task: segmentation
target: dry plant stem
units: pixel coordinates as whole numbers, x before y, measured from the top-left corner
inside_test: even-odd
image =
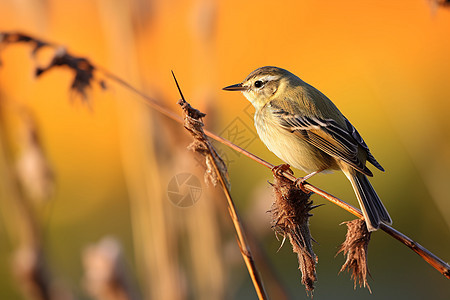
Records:
[[[394,228],[385,224],[381,224],[380,227],[381,229],[393,237],[407,246],[415,252],[436,269],[446,277],[450,280],[450,269],[449,264],[440,259],[440,258],[418,243],[414,241]]]
[[[243,227],[228,188],[226,183],[214,160],[213,161],[214,170],[218,173],[220,183],[223,189],[225,195],[227,199],[228,209],[236,231],[239,247],[250,275],[259,299],[269,299],[264,288],[263,282],[257,269],[252,255],[245,235]]]
[[[400,232],[389,226],[382,224],[381,229],[407,246],[421,256],[426,261],[446,277],[450,279],[450,265],[446,263],[426,249],[415,242]],[[153,99],[141,91],[135,88],[127,82],[114,74],[104,69],[94,65],[97,70],[113,81],[122,85],[145,99],[144,103],[148,105],[164,115],[180,123],[184,122],[179,116],[163,106]],[[307,190],[315,193],[346,210],[359,218],[363,218],[360,211],[354,207],[339,199],[312,185],[305,183],[303,187]],[[211,138],[219,142],[228,146],[238,152],[261,164],[271,169],[275,166],[227,140],[205,129],[204,133]],[[296,180],[295,176],[286,172],[281,172],[285,177],[293,181]],[[52,43],[45,42],[47,46],[57,48],[58,46]],[[0,35],[5,33],[0,31]],[[36,39],[36,41],[42,42],[41,41]]]
[[[149,106],[157,111],[173,120],[183,124],[183,119],[179,115],[164,107],[158,102],[141,91],[137,89],[121,78],[112,73],[105,69],[96,66],[97,70],[103,73],[105,76],[130,90],[146,100],[142,102]]]
[[[174,74],[172,73],[178,89],[182,98],[179,103],[181,105],[185,115],[185,128],[191,133],[195,140],[194,143],[197,142],[203,146],[196,146],[201,148],[206,147],[207,149],[206,155],[211,163],[214,171],[221,186],[227,200],[228,210],[236,231],[239,248],[244,260],[259,299],[269,299],[264,287],[261,277],[256,267],[250,248],[249,244],[245,236],[243,225],[237,212],[236,208],[232,199],[228,183],[224,173],[227,170],[218,165],[218,159],[220,160],[217,153],[213,147],[208,141],[206,136],[202,129],[203,123],[196,127],[189,125],[189,118],[200,122],[200,119],[204,114],[193,108],[186,102]]]

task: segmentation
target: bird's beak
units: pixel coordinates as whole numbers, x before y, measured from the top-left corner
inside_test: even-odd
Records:
[[[244,86],[243,87],[242,83],[238,83],[238,84],[231,85],[223,88],[223,90],[230,91],[245,91],[249,88]]]

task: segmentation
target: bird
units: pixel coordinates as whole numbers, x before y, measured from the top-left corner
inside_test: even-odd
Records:
[[[374,175],[366,165],[367,161],[384,173],[384,169],[371,153],[367,145],[357,130],[330,99],[317,89],[287,70],[272,66],[264,66],[253,71],[240,83],[227,86],[222,90],[231,91],[240,91],[255,108],[254,123],[259,137],[269,150],[287,164],[308,174],[301,179],[300,184],[314,175],[326,171],[341,170],[350,181],[359,203],[368,231],[376,231],[382,223],[392,224],[392,219],[368,179]]]

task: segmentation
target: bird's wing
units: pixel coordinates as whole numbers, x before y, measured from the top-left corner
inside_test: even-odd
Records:
[[[347,118],[344,117],[348,131],[350,132],[352,137],[357,141],[359,145],[365,149],[368,155],[367,160],[377,168],[382,171],[386,171],[384,169],[371,153],[367,145],[359,133],[356,129],[350,122]]]
[[[352,125],[350,129],[342,128],[334,119],[324,119],[296,114],[289,113],[281,108],[272,107],[272,111],[273,115],[278,122],[280,126],[304,139],[308,142],[331,156],[335,157],[347,163],[357,170],[369,176],[373,176],[372,172],[366,167],[364,162],[358,157],[358,149],[360,144],[369,153],[367,146],[364,142],[359,134]],[[370,153],[369,157],[376,161]],[[350,126],[350,122],[346,121]]]

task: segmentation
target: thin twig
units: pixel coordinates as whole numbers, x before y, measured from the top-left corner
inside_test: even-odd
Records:
[[[387,233],[404,244],[415,252],[420,256],[427,262],[436,269],[442,274],[446,277],[450,279],[450,269],[449,264],[445,262],[437,256],[421,245],[414,241],[410,238],[392,227],[385,224],[381,224],[380,228]]]
[[[248,243],[245,235],[244,230],[235,206],[231,196],[230,191],[225,182],[225,181],[214,160],[213,161],[214,169],[219,175],[220,183],[223,189],[224,193],[226,197],[230,215],[237,234],[238,242],[240,250],[256,290],[259,299],[269,299],[264,287],[261,277],[257,269]]]

